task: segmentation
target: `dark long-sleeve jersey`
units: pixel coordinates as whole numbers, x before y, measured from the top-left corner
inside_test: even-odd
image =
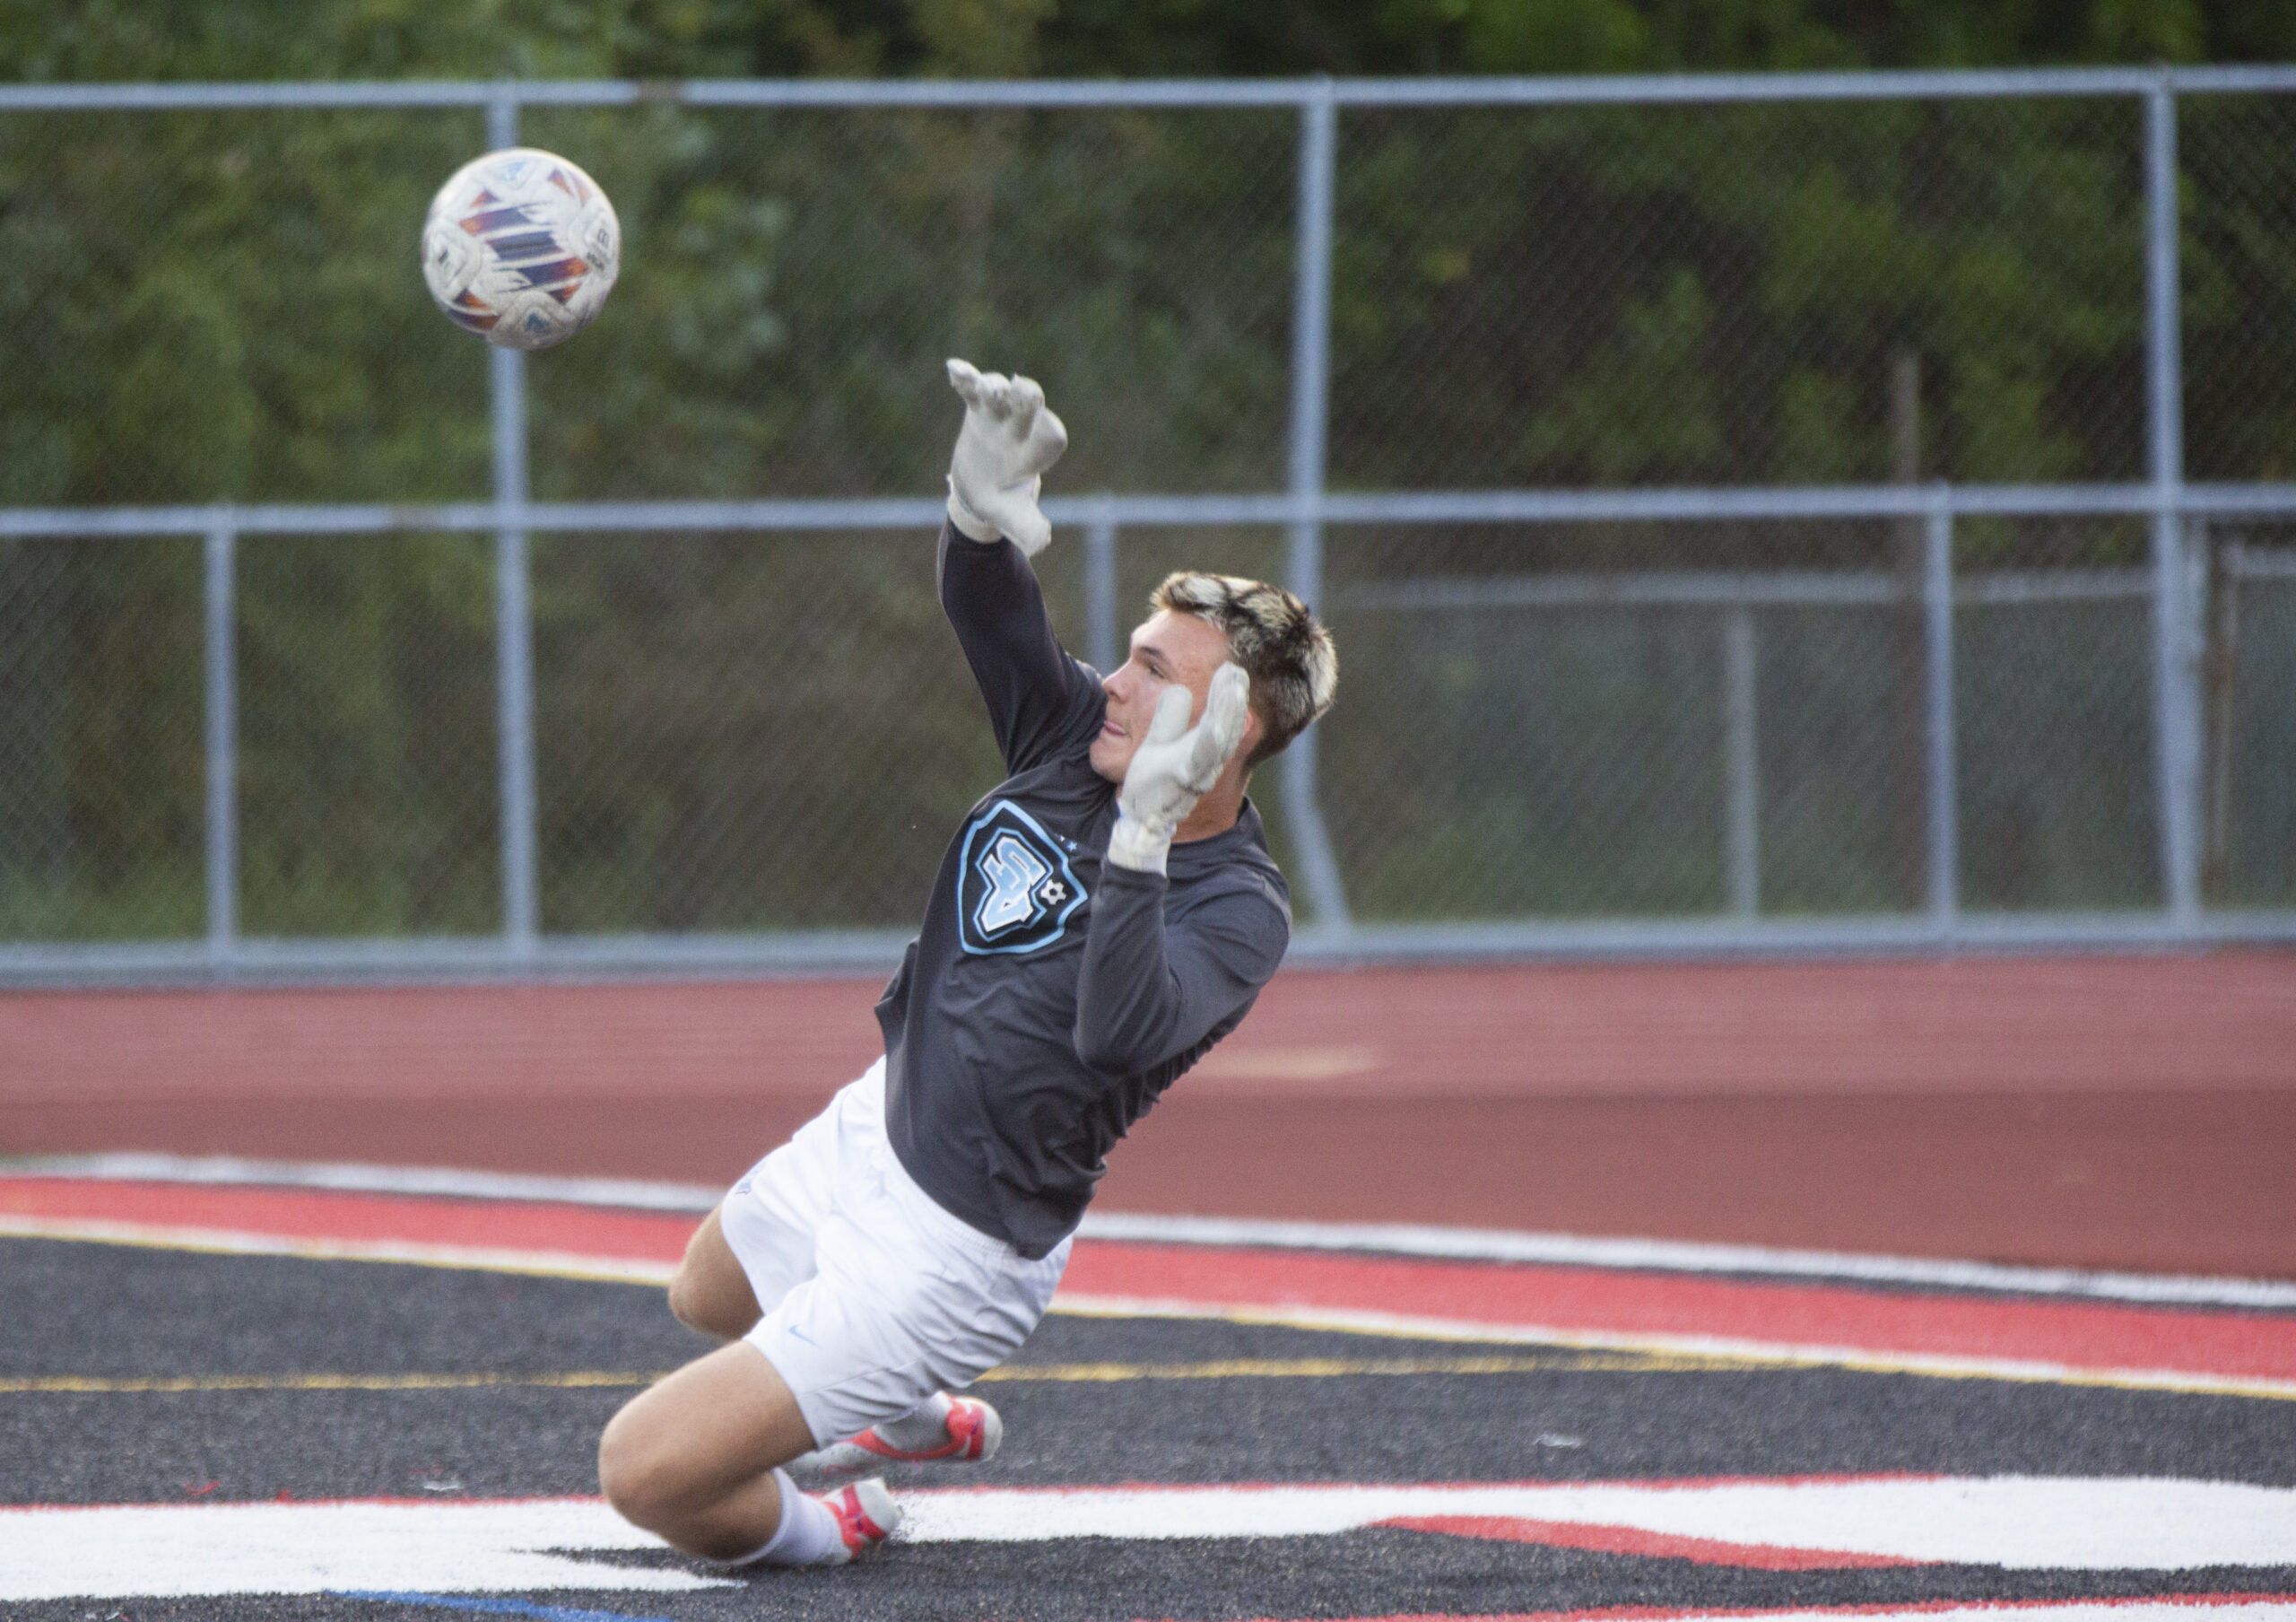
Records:
[[[943,1208],[1032,1259],[1046,1254],[1076,1226],[1115,1144],[1170,1084],[1242,1020],[1289,945],[1290,896],[1248,800],[1231,830],[1171,847],[1166,876],[1103,864],[1118,795],[1087,759],[1106,710],[1097,675],[1058,646],[1031,568],[1013,543],[976,544],[945,525],[938,543],[941,598],[983,693],[1009,777],[970,810],[943,860],[919,934],[876,1008],[886,1050],[886,1125],[892,1148],[912,1178]]]

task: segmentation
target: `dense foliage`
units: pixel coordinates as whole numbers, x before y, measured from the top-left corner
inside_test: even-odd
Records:
[[[2144,468],[2140,108],[2127,99],[1675,109],[1350,113],[1342,126],[1331,472],[1350,487],[2138,477]],[[548,496],[919,493],[932,490],[952,424],[936,360],[961,352],[1043,377],[1074,432],[1064,489],[1266,490],[1283,480],[1295,126],[1289,113],[698,114],[660,100],[631,110],[529,112],[524,138],[580,157],[621,207],[631,268],[600,326],[532,366],[535,491]],[[413,266],[413,229],[431,187],[483,141],[477,115],[296,112],[0,116],[0,504],[483,497],[489,479],[484,354],[429,310]],[[49,80],[577,76],[1553,73],[2266,59],[2296,57],[2296,9],[2223,0],[1829,4],[1799,0],[484,0],[452,8],[395,0],[0,0],[0,76]],[[545,924],[587,929],[899,924],[912,915],[952,818],[995,771],[914,536],[538,540]],[[1721,900],[1711,629],[1652,616],[1548,637],[1339,610],[1352,680],[1326,743],[1335,825],[1362,911],[1394,915],[1704,909]],[[487,929],[495,919],[491,566],[483,540],[420,536],[376,544],[293,537],[243,543],[239,580],[246,922],[256,932]],[[0,937],[196,930],[201,819],[196,543],[0,547]],[[2057,626],[2077,671],[2013,638],[1969,688],[2023,702],[2027,724],[1972,726],[1973,903],[2126,903],[2153,891],[2141,615]],[[1918,768],[1902,628],[1887,614],[1816,628],[1780,620],[1763,686],[1777,905],[1819,909],[1909,905],[1919,895]],[[2198,477],[2288,477],[2296,400],[2279,344],[2296,307],[2296,109],[2266,98],[2183,104],[2188,456]],[[1559,564],[1902,566],[1904,536],[1885,527],[1334,536],[1335,586]],[[1977,528],[1963,540],[1971,564],[2134,562],[2140,533],[2092,525]],[[2287,807],[2257,801],[2243,895],[2288,899]],[[1127,600],[1189,543],[1127,539]],[[1193,538],[1233,568],[1277,567],[1265,535]],[[1057,552],[1047,578],[1073,630],[1076,562]]]
[[[1690,71],[2288,60],[2296,57],[2296,14],[2274,0],[483,0],[450,8],[403,0],[84,0],[69,7],[12,0],[0,10],[0,64],[13,78],[53,79],[612,75],[649,77],[919,74],[1175,76]]]

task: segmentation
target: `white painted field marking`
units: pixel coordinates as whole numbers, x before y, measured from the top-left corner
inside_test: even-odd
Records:
[[[625,1522],[599,1498],[561,1498],[468,1503],[367,1502],[57,1507],[0,1510],[0,1599],[26,1601],[63,1598],[132,1598],[314,1593],[344,1590],[487,1592],[550,1590],[684,1591],[720,1585],[683,1566],[621,1565],[582,1560],[578,1552],[661,1549],[661,1541]]]
[[[1167,1539],[1329,1534],[1395,1520],[1481,1519],[1602,1527],[1730,1545],[2031,1569],[2107,1570],[2296,1565],[2296,1490],[2187,1479],[2007,1478],[1907,1478],[1635,1484],[1375,1486],[944,1491],[905,1495],[900,1541],[1003,1541],[1083,1537]]]
[[[1594,1529],[1634,1539],[1687,1540],[1725,1564],[1732,1548],[2067,1571],[2296,1565],[2296,1489],[2170,1478],[1866,1478],[1664,1483],[953,1489],[905,1492],[899,1543],[1032,1542],[1063,1539],[1183,1539],[1327,1535],[1393,1522],[1467,1522],[1538,1542],[1540,1527]],[[714,1585],[689,1566],[608,1565],[582,1556],[661,1548],[594,1498],[473,1503],[390,1502],[0,1509],[0,1600],[371,1591],[496,1592],[544,1590],[687,1590]]]

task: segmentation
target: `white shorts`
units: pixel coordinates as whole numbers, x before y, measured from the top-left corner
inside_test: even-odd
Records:
[[[788,1383],[819,1446],[850,1437],[876,1421],[906,1413],[938,1390],[965,1387],[1021,1347],[1044,1314],[1069,1257],[1069,1241],[1034,1261],[944,1210],[914,1183],[891,1150],[883,1126],[882,1059],[734,1186],[719,1208],[722,1230],[765,1315],[747,1337]]]

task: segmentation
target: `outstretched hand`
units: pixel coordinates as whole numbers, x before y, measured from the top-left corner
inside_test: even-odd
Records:
[[[950,383],[965,402],[966,411],[949,472],[951,519],[961,531],[981,543],[1009,536],[1031,558],[1049,543],[1051,531],[1037,503],[1042,474],[1057,461],[1068,441],[1061,419],[1045,406],[1042,388],[1031,379],[981,372],[966,361],[952,358],[946,363]]]
[[[1242,738],[1248,720],[1248,678],[1239,665],[1226,663],[1212,677],[1203,719],[1192,728],[1187,725],[1194,698],[1187,688],[1175,684],[1160,695],[1152,723],[1132,757],[1118,795],[1119,816],[1111,837],[1108,859],[1118,866],[1163,873],[1172,836],[1202,796],[1214,786]]]

